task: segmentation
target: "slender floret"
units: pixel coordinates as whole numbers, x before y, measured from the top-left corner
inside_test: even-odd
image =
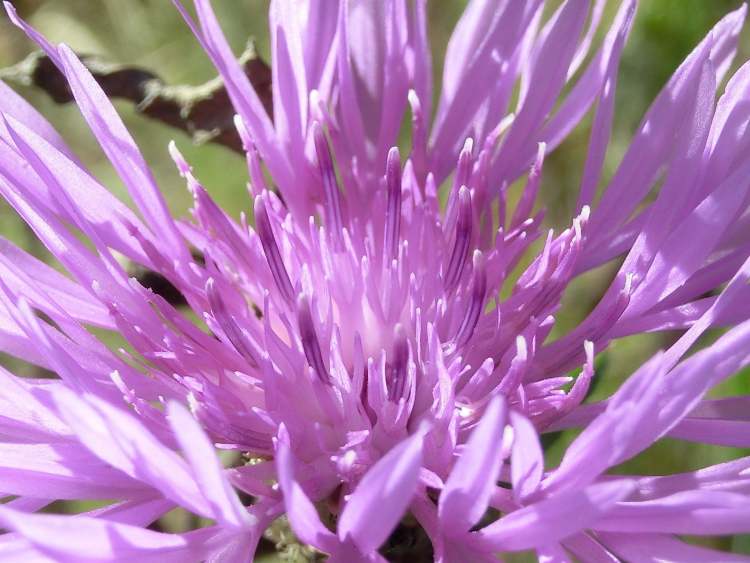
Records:
[[[0,524],[0,559],[12,561],[251,561],[262,536],[286,521],[299,542],[340,562],[391,560],[495,561],[498,554],[533,549],[541,561],[732,561],[741,559],[682,541],[684,535],[717,536],[750,532],[750,456],[672,476],[613,473],[614,468],[664,438],[721,446],[750,447],[750,395],[707,399],[707,392],[750,364],[750,64],[742,65],[717,94],[731,65],[746,12],[745,5],[720,21],[679,67],[649,109],[613,177],[604,182],[603,165],[612,127],[619,60],[635,15],[637,0],[622,0],[609,30],[597,35],[607,0],[567,0],[548,11],[543,0],[470,0],[448,43],[442,80],[433,84],[425,0],[272,0],[270,9],[273,115],[268,114],[226,42],[209,0],[194,0],[194,11],[173,0],[227,86],[248,163],[253,220],[237,222],[216,204],[173,142],[168,150],[194,201],[190,218],[173,218],[142,155],[100,86],[68,46],[50,44],[5,4],[11,20],[44,49],[66,78],[83,117],[131,196],[135,210],[117,199],[88,172],[44,118],[6,86],[0,85],[0,193],[59,263],[55,268],[0,238],[0,352],[53,372],[54,379],[21,378],[0,367]],[[546,159],[588,113],[594,114],[575,214],[561,232],[547,230],[537,201]],[[673,346],[651,358],[605,401],[587,401],[598,357],[618,338],[678,330]],[[570,330],[554,330],[567,289],[580,276],[610,262],[615,275],[589,315]],[[128,275],[124,260],[161,275],[184,297],[185,307],[175,306]],[[192,513],[201,528],[173,534],[152,525],[174,508]],[[558,464],[545,460],[544,435],[567,429],[578,431]],[[73,515],[54,510],[58,500],[102,501],[99,508]],[[98,338],[109,332],[127,344],[113,351]],[[696,352],[701,335],[723,328],[717,339]],[[412,125],[407,141],[400,137],[403,123]]]

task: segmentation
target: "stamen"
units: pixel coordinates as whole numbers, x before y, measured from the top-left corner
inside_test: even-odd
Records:
[[[449,197],[446,207],[444,228],[446,233],[452,231],[455,225],[457,209],[457,201],[461,187],[469,185],[472,170],[473,160],[473,140],[469,137],[465,142],[459,157],[456,171]]]
[[[546,143],[540,141],[538,148],[536,159],[529,172],[526,185],[519,201],[516,207],[513,218],[511,222],[511,229],[515,228],[518,226],[530,216],[534,203],[536,200],[541,179],[543,165],[546,152]]]
[[[590,341],[584,341],[584,351],[586,359],[582,372],[576,379],[567,396],[566,407],[568,412],[582,403],[585,398],[594,374],[594,343]]]
[[[341,233],[343,229],[343,221],[341,208],[340,195],[334,168],[327,140],[319,123],[315,121],[312,126],[313,139],[316,151],[318,165],[324,189],[326,208],[326,219],[330,222],[327,228],[334,236],[334,241],[340,241]]]
[[[454,190],[459,188],[464,185],[468,185],[472,169],[473,159],[473,139],[467,138],[461,151],[459,156],[456,174],[454,181]]]
[[[483,309],[487,286],[487,279],[485,266],[483,257],[481,251],[474,251],[473,263],[473,281],[471,299],[462,323],[456,334],[455,341],[457,347],[464,346],[471,338],[475,329]]]
[[[448,266],[444,277],[444,281],[446,292],[452,291],[460,280],[464,268],[472,237],[473,215],[471,197],[470,191],[466,186],[462,186],[459,192],[459,205],[455,239]]]
[[[312,89],[308,96],[310,111],[310,116],[313,121],[330,125],[327,119],[327,113],[325,109],[325,104],[321,98],[319,91],[316,89]]]
[[[400,234],[402,188],[400,156],[398,148],[392,147],[388,154],[386,168],[387,201],[386,212],[385,237],[385,258],[384,263],[387,264],[397,257]]]
[[[395,402],[402,398],[406,384],[409,355],[409,349],[408,342],[405,331],[401,325],[397,324],[395,329],[396,333],[392,351],[392,360],[389,367],[388,398],[390,401]]]
[[[194,199],[194,214],[200,223],[205,229],[209,233],[213,232],[215,237],[219,240],[223,240],[240,259],[247,251],[246,243],[238,232],[235,226],[202,186],[197,181],[190,182],[192,175],[189,172],[187,176],[189,181],[192,185],[191,189]]]
[[[408,101],[410,105],[412,116],[412,150],[411,159],[414,165],[415,172],[420,182],[424,181],[424,176],[426,172],[427,148],[427,137],[424,113],[421,102],[417,94],[413,89],[408,92]]]
[[[503,139],[505,134],[514,122],[516,117],[514,113],[510,113],[501,119],[497,126],[487,135],[484,145],[483,150],[488,150],[490,154],[494,154],[501,139]]]
[[[328,371],[324,363],[310,308],[309,302],[307,298],[304,294],[300,294],[297,299],[297,317],[300,337],[306,359],[317,375],[321,382],[326,383],[330,383],[330,379]]]
[[[209,278],[206,284],[205,290],[212,313],[225,335],[232,345],[253,367],[257,367],[258,363],[253,352],[252,348],[245,335],[227,309],[226,305],[218,290],[214,278]]]
[[[261,241],[268,264],[277,287],[286,301],[291,304],[294,300],[294,294],[291,282],[281,256],[265,206],[262,196],[258,196],[255,200],[254,210],[257,233]]]

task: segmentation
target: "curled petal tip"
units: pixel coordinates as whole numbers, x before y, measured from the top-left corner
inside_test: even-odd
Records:
[[[168,145],[168,149],[170,156],[175,164],[177,168],[179,173],[183,178],[187,176],[192,170],[192,168],[179,150],[174,140],[170,140]]]
[[[7,14],[11,20],[15,25],[20,26],[20,19],[14,6],[10,1],[4,0],[3,3],[4,8]]]

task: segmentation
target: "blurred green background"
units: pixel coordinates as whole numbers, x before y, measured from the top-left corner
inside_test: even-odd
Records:
[[[155,72],[169,84],[198,84],[215,77],[212,67],[168,0],[15,0],[17,10],[52,41],[64,41],[79,53],[95,54],[113,62],[136,65]],[[607,159],[605,176],[610,177],[646,109],[672,72],[719,18],[740,5],[739,0],[643,0],[628,44],[623,55],[618,85],[614,134]],[[243,158],[217,145],[194,146],[185,134],[138,115],[129,103],[115,103],[155,173],[175,215],[184,216],[191,200],[167,153],[167,142],[174,139],[215,199],[235,217],[251,208],[245,192],[246,172]],[[542,197],[550,226],[558,228],[570,222],[588,141],[590,119],[586,120],[545,163]],[[73,105],[57,105],[43,92],[18,84],[11,84],[56,126],[92,172],[111,190],[126,199],[123,186],[100,151]],[[666,440],[618,469],[624,473],[659,474],[690,470],[749,453]],[[675,334],[630,337],[617,342],[597,360],[599,382],[590,399],[597,400],[609,395],[629,373],[654,351],[671,343]],[[214,0],[214,6],[235,52],[240,53],[249,37],[255,38],[261,56],[268,61],[267,0]],[[614,272],[611,266],[583,276],[567,293],[558,331],[566,331],[589,312]],[[430,5],[430,36],[433,46],[436,78],[442,72],[442,56],[452,28],[466,2],[462,0],[431,0]],[[15,64],[35,48],[21,33],[0,17],[0,68]],[[41,256],[46,254],[5,203],[0,203],[0,233]],[[740,536],[696,541],[724,549],[750,553],[750,541]],[[747,374],[740,374],[714,392],[718,394],[750,393]],[[550,442],[548,462],[554,464],[574,434],[567,433]],[[737,62],[750,57],[750,27],[743,35]],[[604,21],[610,22],[617,2],[611,1]]]

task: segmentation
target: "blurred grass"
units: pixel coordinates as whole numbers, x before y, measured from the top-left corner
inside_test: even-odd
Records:
[[[14,2],[19,12],[53,41],[65,41],[78,52],[101,55],[113,61],[142,66],[156,72],[169,83],[201,83],[215,76],[213,68],[167,0],[18,0]],[[611,177],[647,107],[679,63],[725,13],[740,6],[739,0],[644,0],[641,5],[630,40],[623,54],[617,93],[614,132],[605,167],[605,180]],[[191,201],[182,181],[178,176],[166,150],[168,141],[174,139],[216,201],[235,217],[251,208],[245,191],[246,171],[242,157],[214,145],[194,146],[184,134],[154,123],[136,114],[128,104],[115,104],[151,166],[174,214],[184,216]],[[570,221],[588,143],[590,118],[586,120],[546,162],[541,194],[550,227],[564,228]],[[74,106],[58,106],[44,94],[26,87],[18,90],[54,124],[94,174],[115,193],[127,201],[126,192],[89,133]],[[662,474],[693,469],[742,455],[749,452],[666,440],[616,469],[624,473]],[[612,343],[597,375],[598,383],[590,400],[598,400],[609,396],[633,370],[657,349],[668,345],[675,335],[638,335]],[[231,44],[238,53],[250,36],[255,37],[260,54],[268,61],[267,0],[214,0],[214,5]],[[591,310],[615,271],[610,265],[580,277],[567,291],[555,334],[565,333]],[[434,52],[434,73],[437,80],[441,75],[443,54],[452,27],[466,2],[462,0],[433,0],[430,4],[430,35]],[[0,66],[16,63],[34,47],[3,18],[0,22]],[[0,233],[40,256],[48,256],[4,202],[0,204]],[[722,396],[750,392],[749,373],[743,373],[722,384],[714,393]],[[557,439],[548,451],[548,466],[554,466],[575,434],[569,431]],[[717,547],[750,553],[750,540],[725,538],[708,542]],[[750,32],[744,32],[737,61],[744,61],[750,52]],[[610,6],[607,22],[615,11]]]

